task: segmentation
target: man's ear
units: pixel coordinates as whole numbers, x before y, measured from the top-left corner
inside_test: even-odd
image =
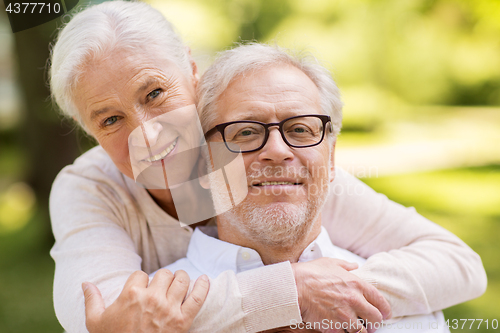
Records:
[[[197,85],[199,81],[200,78],[198,70],[197,65],[192,56],[190,47],[186,46],[186,49],[188,54],[189,60],[192,70],[193,83],[195,90],[197,89]]]
[[[336,140],[337,138],[335,136],[333,143],[330,153],[330,182],[334,182],[333,181],[335,178],[335,154]]]

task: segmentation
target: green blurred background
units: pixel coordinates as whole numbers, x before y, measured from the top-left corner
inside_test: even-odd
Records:
[[[408,206],[413,206],[423,215],[455,233],[481,255],[489,278],[488,290],[482,297],[445,310],[447,319],[489,319],[489,324],[460,327],[452,332],[484,332],[493,330],[492,319],[500,320],[500,247],[500,39],[500,0],[238,0],[155,0],[149,2],[170,18],[190,47],[202,70],[210,63],[215,52],[232,46],[234,42],[252,39],[310,51],[321,59],[332,72],[342,92],[345,105],[343,130],[337,145],[337,163],[389,198]],[[49,98],[45,68],[49,47],[62,20],[54,21],[13,35],[2,5],[0,15],[0,332],[62,332],[53,312],[51,292],[54,266],[48,252],[53,243],[47,209],[47,201],[51,183],[59,170],[93,145],[92,141],[58,115]]]

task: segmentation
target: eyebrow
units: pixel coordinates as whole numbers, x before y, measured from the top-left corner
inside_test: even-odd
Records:
[[[109,107],[105,107],[105,108],[97,110],[91,112],[91,118],[90,116],[91,121],[94,121],[95,119],[96,118],[102,114],[103,114],[109,111],[110,108]]]
[[[234,119],[228,121],[247,121],[245,120],[253,121],[266,122],[262,119],[268,114],[266,109],[261,113],[262,109],[253,107],[245,111],[235,115]],[[299,107],[293,107],[293,106],[288,108],[288,112],[285,113],[285,118],[301,115],[300,114],[303,108]]]
[[[146,90],[152,85],[157,84],[159,84],[160,81],[156,78],[148,78],[145,82],[145,83],[140,86],[137,90],[138,93],[141,93]]]
[[[138,94],[146,90],[152,85],[153,85],[160,82],[157,78],[148,78],[145,83],[140,86],[137,90]],[[105,107],[105,108],[97,110],[91,112],[91,118],[90,116],[91,121],[93,121],[99,116],[104,113],[108,112],[110,109],[109,107]]]

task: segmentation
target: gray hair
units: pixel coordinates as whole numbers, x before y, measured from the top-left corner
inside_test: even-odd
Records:
[[[125,1],[109,1],[101,4],[89,7],[78,13],[60,30],[57,40],[51,52],[50,84],[52,97],[58,105],[65,116],[76,119],[81,126],[85,129],[83,122],[73,100],[75,86],[84,69],[83,67],[86,62],[104,57],[117,48],[136,50],[143,50],[146,46],[148,51],[158,51],[174,62],[187,76],[192,73],[189,55],[187,49],[171,24],[166,20],[162,14],[146,3]]]
[[[265,67],[283,64],[291,65],[301,70],[312,80],[319,90],[321,108],[326,114],[331,116],[334,136],[340,132],[342,117],[342,104],[339,90],[327,69],[321,65],[315,57],[308,53],[303,53],[299,55],[293,55],[290,51],[277,47],[255,43],[250,43],[220,53],[218,58],[206,71],[198,84],[198,110],[202,126],[205,131],[209,130],[216,116],[217,102],[229,85],[236,77],[245,73],[255,71]]]

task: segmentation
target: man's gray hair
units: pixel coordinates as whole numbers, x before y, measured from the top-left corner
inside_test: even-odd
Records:
[[[81,74],[86,69],[82,68],[86,62],[105,57],[117,49],[127,49],[137,52],[142,49],[148,52],[160,52],[175,63],[187,75],[192,74],[188,50],[174,30],[173,26],[166,20],[162,14],[146,3],[125,1],[109,1],[101,4],[89,7],[76,14],[67,25],[60,30],[57,40],[51,52],[50,84],[52,97],[61,109],[64,115],[75,119],[84,127],[79,113],[73,101],[75,87]]]
[[[202,126],[204,131],[209,130],[215,120],[218,100],[232,81],[241,75],[261,69],[261,68],[283,64],[294,66],[302,71],[312,80],[319,90],[320,101],[323,112],[331,116],[334,134],[337,135],[340,131],[342,119],[342,104],[339,91],[328,70],[321,65],[315,57],[307,53],[299,55],[292,55],[292,53],[281,48],[257,43],[252,43],[234,48],[220,53],[218,58],[203,75],[198,85],[198,110]]]

